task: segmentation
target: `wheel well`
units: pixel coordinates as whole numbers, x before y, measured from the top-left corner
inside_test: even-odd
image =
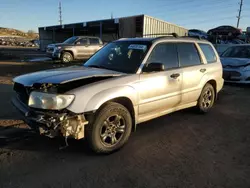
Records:
[[[64,50],[63,49],[62,54],[65,52],[67,52],[71,54],[74,59],[74,55],[72,51],[68,50]]]
[[[215,80],[209,80],[207,83],[211,84],[213,87],[215,92],[215,96],[217,99],[217,84]]]
[[[120,98],[115,98],[109,101],[106,102],[115,102],[120,104],[127,108],[131,115],[132,121],[133,121],[133,125],[132,130],[134,131],[136,130],[135,115],[133,104],[131,100],[129,98],[125,97],[118,97]]]

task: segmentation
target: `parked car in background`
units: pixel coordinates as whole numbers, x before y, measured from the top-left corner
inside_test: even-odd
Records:
[[[250,83],[250,47],[249,43],[244,45],[240,45],[229,47],[221,56],[221,60],[223,67],[223,77],[226,82],[243,83]]]
[[[26,123],[43,134],[52,137],[61,135],[66,138],[71,137],[77,139],[86,138],[92,149],[98,153],[109,153],[122,147],[128,140],[132,130],[136,129],[137,124],[144,122],[175,111],[195,106],[202,113],[208,112],[213,106],[218,93],[223,88],[222,66],[218,55],[212,44],[204,40],[180,37],[160,37],[158,38],[143,38],[121,39],[108,44],[90,58],[83,66],[79,66],[49,70],[25,75],[14,78],[14,89],[16,93],[13,103],[25,117]]]
[[[241,34],[242,32],[242,30],[234,27],[232,26],[220,26],[218,27],[217,27],[208,31],[207,33],[210,35],[222,35],[233,36],[237,36]]]
[[[193,37],[193,36],[202,38],[203,39],[207,39],[208,37],[207,33],[204,31],[196,29],[190,29],[188,32],[188,36]]]
[[[233,39],[231,40],[218,40],[218,43],[216,44],[245,44],[247,43],[239,39]]]
[[[46,51],[47,55],[53,59],[54,60],[59,59],[64,63],[68,63],[74,60],[86,59],[93,55],[96,52],[103,47],[103,43],[100,38],[96,37],[82,36],[75,36],[68,39],[62,43],[52,44],[48,45]]]

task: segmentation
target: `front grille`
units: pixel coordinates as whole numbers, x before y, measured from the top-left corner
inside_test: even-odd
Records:
[[[236,71],[223,71],[223,79],[226,80],[240,80],[240,78],[231,78],[234,77],[240,77],[241,75],[242,74]]]
[[[15,90],[17,94],[19,99],[25,104],[28,104],[29,96],[27,87],[26,89],[25,86],[19,83],[16,83],[15,81],[13,89]]]

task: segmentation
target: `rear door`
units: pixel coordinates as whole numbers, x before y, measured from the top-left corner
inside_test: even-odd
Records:
[[[89,38],[91,50],[89,55],[91,56],[92,55],[102,47],[102,44],[99,38]]]
[[[78,59],[82,59],[87,58],[89,53],[90,53],[89,50],[89,42],[88,38],[82,38],[80,39],[76,42],[75,49],[76,47],[75,52],[76,50],[75,58]]]
[[[177,43],[177,47],[180,65],[182,72],[183,76],[182,87],[182,99],[181,104],[185,104],[197,101],[201,92],[201,85],[200,85],[202,78],[206,72],[206,69],[204,68],[204,64],[201,57],[197,47],[195,43],[190,42],[186,42],[184,43]]]

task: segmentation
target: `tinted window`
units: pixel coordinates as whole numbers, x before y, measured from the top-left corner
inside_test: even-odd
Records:
[[[200,57],[196,48],[194,44],[192,43],[179,43],[181,44],[177,44],[179,54],[179,58],[181,67],[183,67],[197,65],[201,64],[201,62]]]
[[[174,44],[169,43],[165,43],[163,44],[159,44],[155,47],[151,53],[151,54],[147,62],[148,63],[152,63],[152,62],[156,63],[160,63],[164,64],[165,69],[169,69],[178,67],[178,58],[177,54],[176,45]]]
[[[83,38],[78,41],[78,43],[79,41],[81,45],[85,45],[88,44],[88,40],[85,38]]]
[[[95,45],[99,45],[100,43],[99,44],[99,39],[95,38],[89,38],[90,42],[90,44]]]
[[[205,56],[208,63],[211,63],[216,62],[217,58],[216,59],[216,55],[212,47],[208,44],[199,44],[199,45],[203,52]]]

